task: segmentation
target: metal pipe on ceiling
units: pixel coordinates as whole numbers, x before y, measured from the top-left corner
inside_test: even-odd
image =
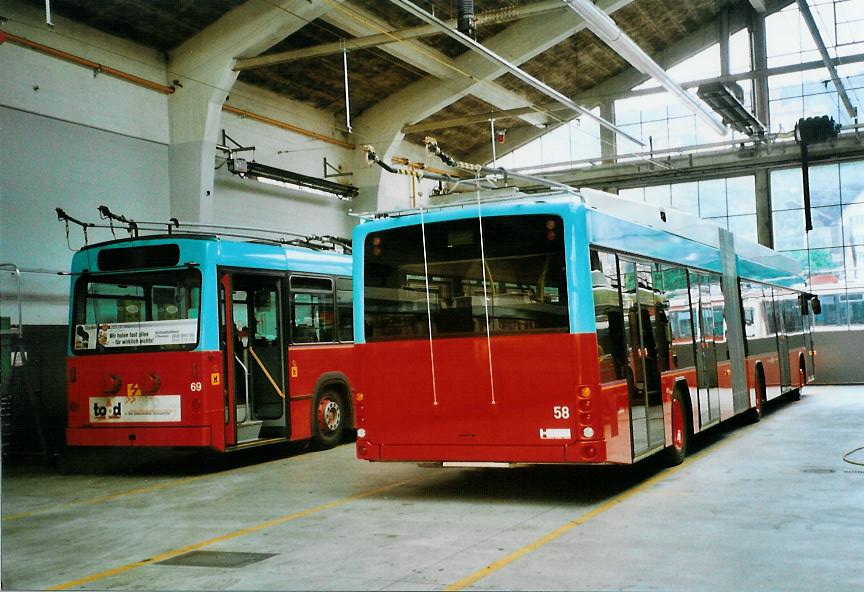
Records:
[[[704,106],[694,97],[687,92],[669,76],[667,72],[661,67],[628,36],[617,25],[610,17],[588,0],[561,0],[588,23],[588,27],[602,40],[639,71],[652,77],[668,91],[677,97],[716,132],[721,135],[726,135],[727,129],[714,116],[712,112]]]
[[[438,30],[502,67],[517,78],[565,106],[596,121],[602,126],[616,133],[641,146],[645,146],[644,142],[634,137],[610,122],[594,114],[588,109],[577,104],[561,93],[557,91],[489,49],[449,26],[444,22],[407,0],[391,0],[391,2],[424,21],[435,26]]]

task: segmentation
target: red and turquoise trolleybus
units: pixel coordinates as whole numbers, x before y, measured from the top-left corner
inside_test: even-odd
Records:
[[[552,193],[502,201],[472,202],[382,215],[358,225],[354,232],[355,344],[359,374],[356,400],[358,457],[370,461],[411,461],[449,465],[535,463],[632,463],[656,453],[665,453],[672,463],[682,462],[690,436],[742,413],[757,421],[765,402],[786,392],[793,398],[813,375],[810,300],[796,262],[771,250],[737,238],[725,230],[674,210],[664,210],[588,190],[575,195]]]
[[[173,235],[111,241],[83,248],[73,256],[68,367],[68,416],[67,441],[70,446],[148,446],[201,447],[223,451],[262,444],[311,439],[326,448],[339,442],[345,429],[353,426],[351,260],[348,255],[261,241],[228,240],[215,235]]]

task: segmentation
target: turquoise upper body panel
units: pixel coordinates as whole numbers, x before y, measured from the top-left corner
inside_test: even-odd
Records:
[[[539,214],[558,215],[564,220],[567,257],[570,327],[572,333],[594,332],[595,324],[592,285],[590,274],[590,248],[595,246],[639,257],[648,258],[721,274],[723,269],[718,235],[719,227],[693,218],[693,224],[698,227],[699,239],[662,228],[659,208],[645,208],[657,217],[642,223],[620,217],[583,204],[577,195],[561,194],[516,200],[458,205],[408,213],[366,221],[355,227],[353,234],[354,272],[354,324],[356,343],[365,343],[362,301],[364,297],[364,247],[366,239],[370,234],[394,228],[469,218]],[[736,246],[736,265],[740,276],[749,279],[804,290],[804,280],[796,271],[797,262],[767,248],[741,240],[741,247]]]
[[[193,266],[201,272],[202,279],[198,350],[218,350],[218,284],[217,267],[329,275],[351,277],[352,259],[348,255],[274,244],[242,242],[214,237],[195,237],[187,238],[179,237],[142,238],[116,241],[91,246],[75,253],[71,264],[72,280],[70,290],[70,303],[77,279],[84,273],[98,273],[98,254],[104,250],[128,248],[133,246],[176,244],[180,249],[179,266]],[[72,309],[70,305],[69,325],[73,324]]]

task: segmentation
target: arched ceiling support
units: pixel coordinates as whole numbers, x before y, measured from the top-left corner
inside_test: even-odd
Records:
[[[301,0],[248,0],[243,4],[233,9],[171,52],[168,70],[170,79],[178,81],[176,92],[169,98],[171,215],[185,222],[211,222],[211,209],[214,180],[214,159],[221,122],[222,106],[239,73],[233,70],[236,59],[256,56],[326,12],[334,4]]]
[[[354,140],[357,145],[372,144],[382,159],[389,160],[404,136],[402,127],[429,117],[506,72],[504,68],[472,52],[467,52],[453,61],[459,68],[471,77],[456,73],[444,79],[429,78],[419,81],[392,95],[369,109],[354,121]],[[517,65],[533,58],[585,28],[584,20],[574,13],[555,12],[523,19],[484,42],[486,47]],[[355,175],[355,182],[359,181],[365,209],[369,210],[386,207],[386,195],[374,178]],[[632,0],[598,0],[598,6],[610,14],[629,4]],[[360,167],[364,157],[358,149],[355,170]],[[380,180],[380,173],[365,169]]]
[[[404,41],[380,46],[381,50],[439,79],[448,79],[459,73],[461,68],[451,58],[431,47],[415,41]],[[371,35],[384,30],[389,30],[390,26],[372,13],[357,6],[346,3],[324,15],[323,20],[355,36],[361,37]],[[528,107],[530,103],[524,97],[490,81],[483,85],[478,85],[470,91],[472,95],[500,109],[513,109],[521,107]],[[542,124],[548,120],[546,116],[535,111],[531,111],[521,116],[529,124]]]

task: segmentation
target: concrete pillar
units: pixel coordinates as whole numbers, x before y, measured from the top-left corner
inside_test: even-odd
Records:
[[[770,191],[770,172],[765,169],[758,171],[755,175],[756,209],[757,225],[757,235],[759,244],[773,248],[773,227]]]
[[[600,136],[602,164],[614,164],[617,153],[617,134],[614,132],[604,127],[600,127]],[[604,102],[599,105],[601,118],[605,119],[615,125],[615,110],[614,101],[610,100]]]
[[[765,24],[765,14],[752,12],[752,22],[750,28],[752,45],[751,50],[753,70],[764,71],[767,67],[767,54]],[[768,83],[767,77],[762,74],[753,78],[753,102],[757,119],[768,128],[770,127],[770,117]]]
[[[200,72],[198,80],[182,79],[183,88],[179,88],[169,99],[169,115],[171,139],[169,168],[171,199],[171,215],[184,222],[194,222],[207,223],[212,221],[212,196],[215,173],[215,158],[223,104],[228,92],[221,89],[230,89],[238,75],[230,70],[230,63],[223,63],[220,68],[212,70],[209,77]]]
[[[718,35],[720,54],[720,73],[722,77],[730,74],[730,61],[731,61],[729,40],[730,38],[730,26],[729,11],[727,7],[718,16],[717,22],[718,26]]]
[[[236,59],[257,56],[343,1],[311,2],[304,0],[248,0],[234,8],[174,50],[168,65],[169,79],[176,79],[181,85],[169,99],[170,139],[170,172],[171,214],[183,222],[212,222],[212,200],[216,147],[220,129],[222,106],[239,73],[233,70]]]

